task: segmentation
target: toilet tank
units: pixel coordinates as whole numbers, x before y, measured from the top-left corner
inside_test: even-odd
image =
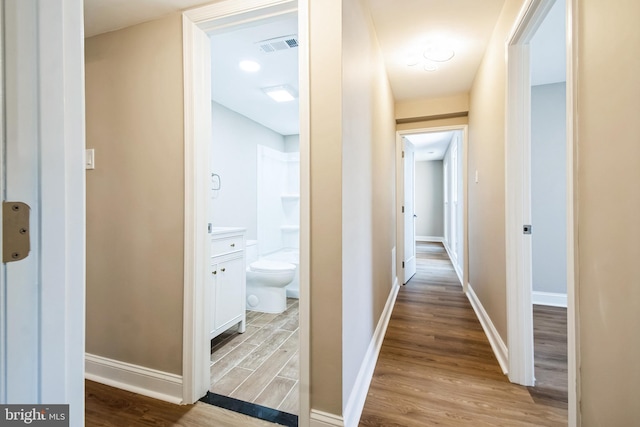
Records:
[[[248,266],[253,262],[257,261],[258,259],[258,249],[257,240],[246,240],[246,265]]]

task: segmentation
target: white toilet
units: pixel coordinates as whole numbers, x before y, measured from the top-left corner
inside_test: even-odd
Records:
[[[247,240],[246,245],[247,266],[246,273],[246,294],[247,298],[246,307],[248,310],[268,313],[282,313],[286,308],[286,291],[285,287],[294,280],[296,266],[293,264],[282,262],[258,259],[258,252],[257,241],[253,240]]]

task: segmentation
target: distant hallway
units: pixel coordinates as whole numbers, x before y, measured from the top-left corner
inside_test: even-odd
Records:
[[[383,344],[360,423],[361,426],[407,427],[436,425],[453,426],[467,425],[508,426],[561,426],[567,424],[567,410],[560,404],[543,399],[534,400],[526,387],[511,384],[502,373],[480,324],[463,291],[444,248],[440,243],[418,244],[417,274],[400,290]]]

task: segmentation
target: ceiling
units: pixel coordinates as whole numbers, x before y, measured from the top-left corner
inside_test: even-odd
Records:
[[[447,131],[443,132],[435,132],[407,135],[403,136],[415,146],[415,161],[431,161],[444,159],[445,155],[453,136],[456,131]]]
[[[396,101],[449,96],[469,91],[488,42],[505,0],[368,0],[390,82]],[[239,27],[214,34],[212,38],[213,74],[212,99],[284,135],[298,133],[297,125],[298,101],[276,105],[260,88],[286,84],[298,89],[297,68],[297,49],[268,54],[261,53],[254,42],[297,32],[295,17],[260,21],[256,25]],[[154,19],[172,12],[212,2],[207,0],[85,0],[85,34],[89,36]],[[533,83],[561,81],[558,76],[564,76],[564,68],[552,70],[538,65],[557,64],[564,65],[564,60],[558,61],[559,54],[564,59],[564,48],[558,42],[558,32],[564,33],[562,7],[556,5],[532,42],[535,68],[532,77]],[[455,56],[448,62],[438,63],[439,69],[433,72],[426,71],[420,66],[407,67],[406,56],[409,51],[433,38],[447,39],[455,51]],[[262,69],[256,74],[246,74],[237,68],[239,59],[253,58],[262,64]]]
[[[396,101],[441,97],[468,92],[470,88],[505,0],[369,0],[373,19],[389,78]],[[421,65],[410,67],[406,64],[407,54],[410,50],[421,47],[426,41],[437,38],[448,40],[455,51],[455,55],[450,61],[439,64],[439,69],[434,72],[425,71]]]
[[[298,80],[298,48],[288,48],[265,53],[257,42],[284,36],[297,36],[297,15],[287,14],[246,25],[232,27],[210,35],[212,63],[212,100],[253,120],[282,135],[294,135],[299,133],[299,99],[287,102],[276,102],[267,96],[262,89],[272,87],[287,85],[297,93],[299,89]],[[243,60],[253,60],[262,66],[258,72],[247,72],[240,70],[238,64]]]

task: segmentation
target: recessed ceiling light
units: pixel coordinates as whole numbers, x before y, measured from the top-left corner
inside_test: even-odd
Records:
[[[262,66],[258,63],[254,61],[250,60],[242,60],[244,61],[240,61],[239,66],[240,69],[246,72],[256,72],[260,70]]]
[[[295,100],[297,98],[297,94],[294,89],[287,85],[280,85],[282,86],[271,87],[262,89],[265,93],[277,102],[287,102]]]

